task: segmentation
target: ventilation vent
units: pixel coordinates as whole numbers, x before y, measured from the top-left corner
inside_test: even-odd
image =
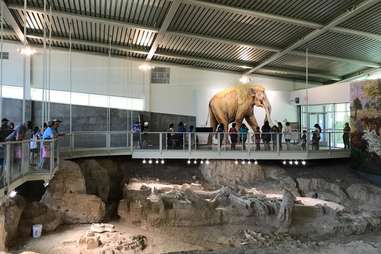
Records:
[[[8,60],[9,58],[9,52],[0,52],[0,59],[4,59]]]
[[[170,68],[166,67],[155,67],[155,68],[151,70],[151,83],[154,84],[169,84],[170,82]]]

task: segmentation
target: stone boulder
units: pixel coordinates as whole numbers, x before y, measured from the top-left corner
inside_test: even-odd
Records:
[[[378,210],[381,206],[381,189],[373,185],[369,184],[352,184],[352,185],[348,187],[346,191],[351,199],[354,201],[359,203],[359,204],[362,208],[366,208],[370,210],[376,209]]]
[[[62,218],[61,214],[47,207],[45,204],[37,202],[32,202],[27,205],[28,209],[24,209],[24,210],[21,216],[18,228],[18,232],[20,236],[25,237],[30,236],[32,232],[32,225],[37,224],[43,224],[43,232],[51,232],[57,229],[57,228],[62,222]]]
[[[220,187],[220,186],[249,185],[255,183],[256,181],[260,181],[265,179],[265,173],[263,167],[259,165],[244,165],[240,164],[236,165],[234,161],[226,160],[214,160],[216,161],[211,161],[209,165],[204,164],[200,165],[200,169],[204,179],[212,185]]]
[[[0,205],[0,250],[5,251],[14,244],[14,242],[17,238],[18,227],[21,215],[22,214],[26,204],[25,200],[21,196],[17,196],[13,198],[5,198]]]
[[[73,194],[67,193],[57,198],[45,198],[44,203],[50,208],[62,214],[62,218],[63,222],[67,224],[88,223],[93,223],[100,222],[104,219],[106,209],[103,201],[98,197],[94,195],[82,194]]]
[[[93,223],[102,221],[105,215],[105,205],[101,198],[94,195],[90,195],[86,194],[86,190],[85,179],[78,164],[70,161],[63,161],[59,170],[57,170],[46,191],[41,200],[47,207],[62,214],[63,223],[73,224],[74,223]]]
[[[296,180],[300,191],[303,196],[310,197],[318,198],[323,200],[332,201],[341,204],[347,204],[349,198],[345,191],[338,184],[334,183],[327,182],[326,180],[319,178],[297,178]]]
[[[92,194],[97,196],[101,198],[104,202],[108,202],[110,191],[110,178],[108,174],[107,169],[101,166],[96,160],[92,159],[86,159],[79,163],[80,166],[85,179],[86,185],[86,190],[87,194]]]
[[[64,193],[75,193],[86,194],[86,188],[85,179],[78,164],[74,162],[66,160],[63,160],[60,164],[60,168],[56,172],[54,176],[50,181],[47,191],[50,194],[57,195],[61,195]]]

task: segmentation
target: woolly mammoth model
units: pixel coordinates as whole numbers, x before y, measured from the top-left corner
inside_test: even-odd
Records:
[[[265,108],[266,118],[271,124],[271,106],[266,95],[265,90],[262,86],[256,85],[241,85],[225,89],[213,96],[209,103],[210,123],[214,131],[216,128],[218,123],[223,124],[226,133],[228,130],[228,125],[233,122],[236,122],[236,127],[238,131],[244,118],[254,131],[258,124],[254,112],[254,106]]]

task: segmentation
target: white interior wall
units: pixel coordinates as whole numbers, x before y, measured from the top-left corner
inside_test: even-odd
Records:
[[[345,82],[341,82],[335,84],[315,87],[308,89],[308,93],[306,93],[305,89],[290,92],[290,101],[294,101],[295,97],[299,97],[301,105],[307,105],[307,95],[308,95],[308,104],[310,105],[336,103],[350,103],[350,87],[349,83]]]
[[[192,115],[196,116],[198,125],[204,125],[208,117],[208,104],[211,96],[225,88],[239,84],[240,75],[225,72],[204,70],[192,68],[170,65],[171,71],[170,84],[149,84],[149,72],[140,71],[139,66],[144,62],[84,53],[72,52],[72,92],[78,92],[117,96],[141,98],[145,99],[145,109],[155,112]],[[273,109],[272,116],[273,120],[280,121],[286,119],[290,121],[296,121],[296,106],[290,102],[290,91],[304,87],[304,83],[262,76],[255,76],[251,82],[265,87]],[[51,50],[51,89],[65,91],[70,91],[69,50]],[[10,49],[10,61],[4,64],[6,83],[15,85],[22,84],[23,58],[16,50],[19,46],[14,44],[4,44]],[[33,56],[31,62],[31,87],[36,88],[42,88],[43,66],[43,50],[38,48],[38,53]],[[259,124],[263,123],[264,116],[263,110],[255,108]],[[158,65],[167,66],[162,64]]]

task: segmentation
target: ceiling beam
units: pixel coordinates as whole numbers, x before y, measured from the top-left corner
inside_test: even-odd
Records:
[[[169,31],[165,34],[169,35],[194,39],[204,40],[218,43],[222,43],[236,46],[241,47],[246,47],[258,49],[272,52],[277,53],[283,51],[279,48],[250,43],[246,43],[238,41],[218,38],[203,35],[199,35],[182,32],[175,32]],[[381,65],[377,63],[370,61],[366,61],[348,58],[326,55],[321,54],[309,53],[309,57],[324,59],[329,60],[349,63],[364,66],[375,68],[381,67]],[[288,54],[305,57],[306,53],[302,51],[293,50]]]
[[[156,33],[159,33],[159,29],[153,27],[145,26],[141,26],[134,24],[124,22],[114,21],[110,19],[87,16],[57,11],[52,11],[52,15],[56,17],[62,17],[64,18],[81,20],[87,22],[94,22],[107,25],[113,25],[131,29],[139,29]],[[192,39],[198,39],[238,46],[241,47],[249,47],[272,52],[277,53],[283,51],[279,48],[251,43],[248,43],[232,40],[213,37],[204,35],[200,35],[183,32],[166,31],[164,35],[170,35],[189,38]],[[354,59],[332,56],[320,54],[309,53],[310,58],[311,57],[335,61],[345,62],[349,63],[368,67],[377,68],[381,67],[381,65],[377,63],[370,61],[366,61]],[[26,10],[35,13],[44,14],[43,9],[39,8],[29,8]],[[301,56],[305,57],[305,52],[292,50],[289,54],[294,55]],[[8,8],[18,10],[23,10],[23,7],[19,5],[10,5]],[[157,49],[159,42],[157,42],[155,47],[151,46],[152,52]],[[158,38],[153,42],[155,43]]]
[[[60,11],[53,10],[46,13],[45,14],[43,8],[29,7],[28,6],[27,11],[42,15],[50,15],[50,14],[54,17],[58,17],[70,19],[79,20],[86,22],[95,22],[101,24],[107,25],[116,26],[128,29],[136,29],[156,33],[159,31],[157,28],[150,27],[141,25],[128,23],[105,18],[96,17],[77,14]],[[24,10],[23,6],[19,5],[10,4],[8,7],[11,9],[15,10],[22,11]]]
[[[4,19],[8,25],[12,27],[18,38],[23,44],[28,44],[28,43],[24,35],[24,34],[16,21],[5,2],[2,0],[0,0],[0,5],[1,3],[0,9],[2,9]]]
[[[152,45],[146,59],[148,61],[150,61],[154,55],[157,49],[157,48],[162,41],[164,37],[164,35],[179,7],[182,2],[181,0],[177,0],[179,1],[175,1],[171,2],[171,4],[170,8],[167,13],[163,22],[156,37],[156,38],[152,44]]]
[[[155,56],[163,57],[188,61],[193,61],[212,64],[229,66],[238,67],[242,69],[250,69],[254,66],[249,66],[242,63],[233,62],[229,61],[225,61],[213,60],[205,58],[199,58],[186,56],[176,55],[165,53],[156,53]],[[270,67],[261,69],[262,70],[270,72],[300,76],[304,77],[305,73],[301,71],[289,70],[288,69],[274,68]],[[77,45],[90,46],[109,49],[111,44],[105,43],[91,42],[83,40],[71,40],[72,45]],[[111,45],[111,49],[118,50],[126,52],[142,54],[148,55],[150,51],[144,50],[140,50],[134,49],[127,47]],[[337,76],[318,73],[310,73],[310,76],[323,79],[337,81],[342,79]],[[51,40],[57,42],[70,44],[70,40],[64,37],[52,37]],[[33,39],[43,40],[43,36],[39,35],[33,35],[30,34],[26,37]]]
[[[242,15],[250,16],[262,19],[270,20],[299,26],[306,27],[313,29],[320,29],[324,27],[324,25],[314,22],[299,19],[278,15],[257,11],[245,9],[243,8],[230,6],[218,3],[207,2],[198,0],[188,0],[187,3],[193,5],[214,9],[221,10],[231,13]],[[381,34],[376,34],[340,27],[332,27],[328,30],[330,31],[338,33],[364,37],[376,40],[381,41]]]
[[[330,29],[351,18],[361,12],[369,8],[375,4],[381,2],[381,0],[365,0],[351,10],[347,11],[330,22],[322,28],[313,31],[308,34],[303,38],[297,41],[285,49],[275,54],[264,61],[245,74],[248,74],[252,73],[269,64],[283,56],[287,54],[293,50],[316,38]]]

